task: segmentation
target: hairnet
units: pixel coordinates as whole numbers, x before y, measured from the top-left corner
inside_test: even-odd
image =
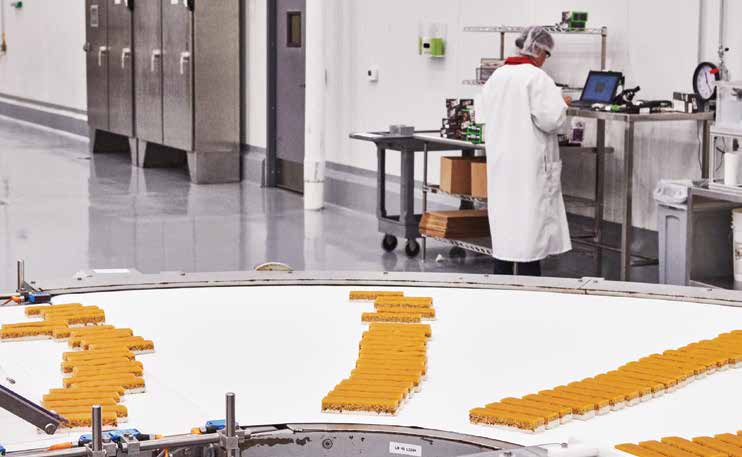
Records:
[[[521,55],[536,57],[538,56],[538,51],[541,50],[551,54],[553,53],[554,45],[554,40],[552,36],[544,27],[538,26],[532,26],[523,31],[520,37],[516,39],[516,45]]]

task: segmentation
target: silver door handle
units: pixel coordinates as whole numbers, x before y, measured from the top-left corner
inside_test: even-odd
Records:
[[[103,55],[108,53],[109,52],[109,48],[105,46],[100,46],[98,52],[98,63],[99,67],[103,66],[102,57]]]
[[[155,73],[155,63],[156,59],[160,59],[162,56],[162,50],[158,49],[154,49],[152,52],[151,59],[151,72]]]
[[[183,75],[184,73],[184,68],[185,62],[190,62],[191,57],[191,53],[187,51],[186,52],[182,52],[180,58],[180,74]]]
[[[121,68],[124,69],[126,68],[126,59],[130,57],[131,55],[131,49],[129,48],[124,48],[122,49],[121,60]]]

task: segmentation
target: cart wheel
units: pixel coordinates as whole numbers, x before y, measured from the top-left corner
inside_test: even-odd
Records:
[[[390,252],[395,250],[398,244],[398,241],[396,237],[392,235],[386,234],[383,239],[382,242],[382,247],[386,252]]]
[[[413,258],[417,256],[420,252],[420,246],[416,240],[412,239],[413,240],[407,240],[407,243],[405,247],[405,252],[408,257]]]
[[[457,246],[450,248],[449,255],[449,257],[453,259],[462,259],[466,258],[467,253],[464,249]]]

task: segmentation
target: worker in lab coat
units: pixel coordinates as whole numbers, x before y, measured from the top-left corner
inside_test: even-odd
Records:
[[[505,66],[496,70],[484,87],[481,106],[477,111],[484,116],[487,154],[488,190],[488,207],[496,274],[513,274],[515,264],[519,275],[541,276],[540,260],[572,250],[561,186],[562,164],[559,157],[558,134],[567,121],[566,112],[571,99],[563,96],[553,80],[541,68],[554,49],[554,39],[543,27],[530,27],[515,41],[520,55],[507,59]]]

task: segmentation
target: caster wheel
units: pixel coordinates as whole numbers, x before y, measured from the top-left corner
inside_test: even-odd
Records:
[[[405,248],[405,252],[408,257],[413,258],[417,256],[420,252],[420,246],[416,240],[408,240],[406,245]]]
[[[449,253],[449,257],[453,259],[462,259],[466,258],[466,254],[467,255],[465,250],[459,247],[454,247],[450,249]]]
[[[385,235],[382,241],[382,247],[386,252],[390,252],[395,250],[398,244],[397,238],[395,236],[386,234],[388,235]]]

